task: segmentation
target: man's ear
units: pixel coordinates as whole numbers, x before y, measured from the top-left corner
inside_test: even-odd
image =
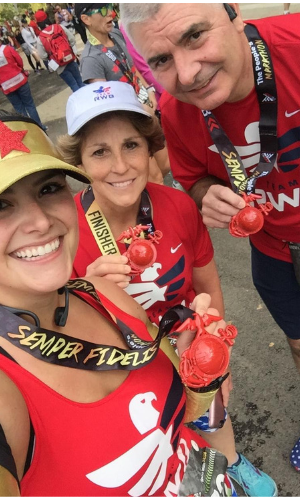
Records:
[[[90,16],[86,15],[87,14],[82,14],[80,17],[80,19],[85,26],[89,26],[90,24]]]
[[[240,8],[238,3],[232,3],[228,4],[224,4],[224,7],[227,12],[229,16],[230,21],[232,22],[238,32],[241,33],[244,31],[244,22],[241,15]],[[232,13],[232,20],[229,14],[227,9],[228,7]]]
[[[230,21],[232,21],[237,17],[237,13],[233,6],[228,3],[223,3],[224,7],[229,17]]]

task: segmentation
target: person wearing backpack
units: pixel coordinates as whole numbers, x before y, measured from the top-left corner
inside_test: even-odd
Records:
[[[78,67],[76,55],[77,51],[75,42],[75,38],[69,30],[62,26],[57,24],[49,26],[42,30],[38,38],[37,49],[40,56],[43,60],[48,59],[49,63],[48,64],[49,70],[56,71],[57,73],[65,82],[69,86],[73,92],[84,86]]]

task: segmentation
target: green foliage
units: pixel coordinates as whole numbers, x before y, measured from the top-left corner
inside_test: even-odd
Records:
[[[15,15],[19,17],[24,13],[29,10],[36,11],[40,8],[45,8],[47,4],[43,3],[0,3],[0,23],[7,21],[11,22]]]
[[[17,13],[16,8],[15,10],[14,4],[1,4],[0,9],[0,21],[3,22],[7,20],[10,22]]]

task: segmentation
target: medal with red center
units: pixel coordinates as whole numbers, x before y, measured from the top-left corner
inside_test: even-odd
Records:
[[[209,326],[212,322],[216,322],[222,319],[220,316],[215,316],[208,314],[201,316],[194,312],[193,319],[189,318],[176,329],[177,333],[187,330],[196,330],[195,337],[189,348],[182,353],[180,360],[179,373],[184,384],[191,388],[198,389],[202,387],[206,387],[213,381],[224,374],[228,367],[229,361],[229,354],[226,342],[229,346],[233,345],[235,337],[237,336],[237,328],[233,325],[227,325],[225,329],[218,328],[218,336],[209,333],[205,327]]]
[[[128,264],[131,268],[131,275],[137,275],[142,273],[147,268],[152,266],[156,259],[157,255],[157,251],[154,244],[158,244],[162,236],[162,232],[158,230],[154,231],[154,233],[147,236],[147,239],[140,238],[141,232],[148,230],[148,226],[142,225],[141,224],[134,227],[129,227],[128,230],[122,232],[116,241],[123,241],[131,238],[131,242],[124,255],[128,257]]]
[[[229,226],[229,231],[232,236],[237,237],[246,237],[259,231],[263,227],[264,221],[264,215],[267,216],[269,212],[273,209],[273,205],[269,202],[264,204],[260,204],[258,208],[251,206],[250,203],[251,202],[261,198],[260,195],[253,194],[247,195],[244,193],[241,194],[247,205],[242,209],[234,216],[231,219]]]

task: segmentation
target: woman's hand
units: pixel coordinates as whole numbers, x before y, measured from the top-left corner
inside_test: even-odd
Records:
[[[105,255],[100,257],[87,267],[86,276],[87,280],[89,277],[96,276],[102,277],[114,282],[121,288],[126,288],[130,282],[131,278],[129,274],[132,268],[128,264],[128,258],[123,255]]]
[[[206,313],[216,316],[220,316],[218,310],[210,307],[211,301],[211,296],[205,293],[201,293],[196,296],[190,306],[190,308],[202,316]],[[194,330],[186,330],[179,335],[177,342],[177,346],[178,352],[180,356],[185,350],[189,348],[191,344],[194,339],[196,333],[196,329]],[[211,323],[210,325],[204,328],[213,335],[220,336],[217,329],[226,327],[226,323],[222,318],[220,321]]]
[[[211,297],[207,294],[204,293],[197,295],[190,306],[190,308],[202,316],[206,313],[215,316],[219,316],[219,312],[214,308],[210,308],[211,301]],[[180,357],[185,350],[189,348],[198,330],[194,330],[185,330],[181,332],[177,340],[177,347],[178,353]],[[212,322],[210,325],[205,327],[206,331],[216,336],[221,337],[218,331],[221,327],[221,329],[225,329],[226,323],[223,318],[222,320]],[[228,404],[229,394],[232,388],[232,381],[230,375],[224,383],[224,389],[222,389],[222,393],[225,406]],[[230,356],[231,352],[231,348],[226,344]],[[228,368],[224,374],[228,372]]]

